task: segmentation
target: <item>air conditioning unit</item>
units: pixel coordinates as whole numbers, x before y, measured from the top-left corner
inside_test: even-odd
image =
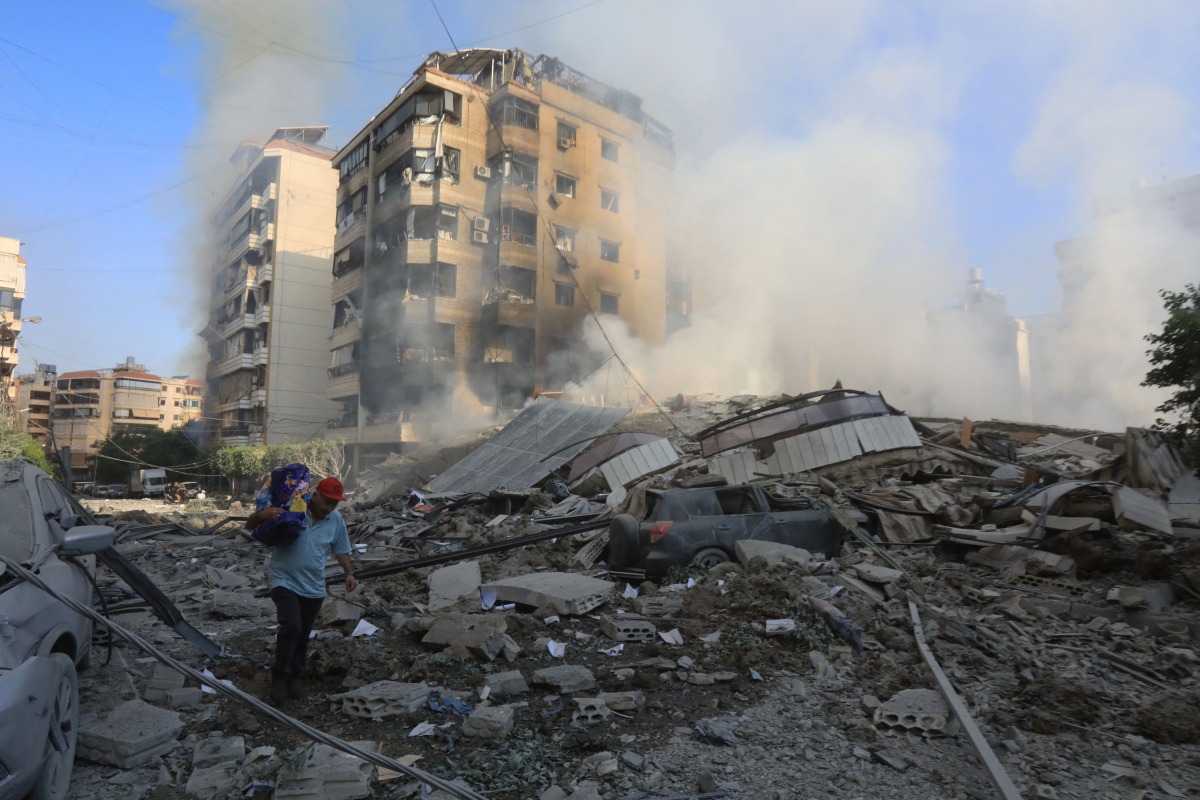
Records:
[[[492,172],[491,168],[485,165],[477,165],[475,168],[475,177],[484,180],[489,180],[492,176]]]
[[[566,150],[575,146],[576,140],[572,138],[568,137],[559,137],[559,149]]]
[[[490,240],[488,231],[474,230],[472,236],[473,243],[482,244],[488,244]]]
[[[490,231],[490,218],[483,216],[476,216],[473,221],[473,231],[480,232],[486,233]]]

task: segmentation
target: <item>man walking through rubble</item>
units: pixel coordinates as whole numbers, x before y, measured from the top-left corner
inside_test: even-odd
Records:
[[[304,668],[310,634],[326,594],[324,569],[327,558],[331,552],[345,573],[346,592],[352,592],[357,586],[350,555],[351,549],[346,525],[336,508],[339,502],[345,500],[343,484],[335,477],[327,477],[319,482],[309,498],[305,530],[294,543],[273,548],[269,571],[270,596],[277,608],[278,632],[269,699],[277,705],[289,698],[297,699],[303,696],[296,682]],[[260,524],[284,513],[284,508],[268,507],[254,512],[244,526],[252,531]]]

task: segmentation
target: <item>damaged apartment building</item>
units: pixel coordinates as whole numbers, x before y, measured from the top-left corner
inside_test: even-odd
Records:
[[[324,395],[330,279],[328,267],[334,232],[331,224],[337,177],[330,167],[333,151],[321,145],[328,129],[324,127],[278,128],[265,144],[243,143],[230,159],[239,170],[239,179],[223,198],[212,217],[215,254],[211,263],[209,317],[201,333],[208,348],[204,415],[210,443],[223,446],[276,443],[309,439],[336,414]]]
[[[562,387],[584,369],[575,342],[584,320],[593,314],[618,316],[635,335],[652,344],[665,340],[670,299],[665,239],[665,218],[673,160],[672,132],[642,112],[639,97],[593,80],[552,57],[513,50],[479,49],[429,55],[404,88],[335,157],[337,201],[327,395],[340,409],[325,435],[344,441],[352,461],[363,467],[410,443],[436,438],[457,413],[519,408],[537,391]]]

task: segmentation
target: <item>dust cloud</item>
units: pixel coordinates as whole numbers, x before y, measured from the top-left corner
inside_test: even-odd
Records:
[[[538,0],[485,7],[443,0],[437,4],[460,45],[514,47],[557,55],[574,68],[645,98],[645,110],[674,130],[677,160],[671,197],[639,199],[671,208],[670,259],[693,280],[696,303],[690,324],[656,349],[639,342],[614,317],[600,317],[609,340],[653,395],[805,392],[834,384],[879,392],[910,413],[1018,419],[1028,411],[1040,422],[1110,429],[1149,423],[1162,393],[1139,387],[1147,368],[1143,336],[1162,324],[1160,291],[1193,280],[1197,244],[1188,221],[1147,208],[1092,220],[1091,204],[1144,178],[1195,171],[1194,110],[1183,92],[1198,65],[1189,34],[1200,20],[1200,7],[1164,1],[1134,8],[1120,2],[1016,3],[986,6],[857,1],[834,4],[605,1],[569,10]],[[425,4],[267,2],[236,8],[207,0],[170,0],[164,6],[181,16],[180,37],[203,42],[204,122],[197,140],[239,142],[287,125],[334,124],[333,146],[353,133],[396,92],[424,52],[451,47]],[[963,291],[970,267],[982,267],[989,287],[1009,294],[1008,315],[1029,320],[1033,397],[1021,397],[1014,323],[1002,314],[976,315]],[[1034,249],[1010,247],[1019,210],[1005,205],[1027,203],[1061,218],[1063,204],[1078,210]],[[1054,242],[1090,233],[1088,253],[1060,289]],[[209,207],[232,184],[231,170],[214,170],[190,195],[196,207]],[[412,58],[354,63],[350,55],[387,40],[383,52]],[[608,346],[591,320],[581,334],[600,353]],[[989,181],[997,182],[995,202],[980,202]]]

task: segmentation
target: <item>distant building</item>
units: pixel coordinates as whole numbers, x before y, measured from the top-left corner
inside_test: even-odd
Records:
[[[537,390],[559,388],[583,372],[574,338],[589,314],[619,318],[642,340],[658,344],[666,338],[669,318],[686,315],[685,281],[668,272],[665,231],[673,157],[672,132],[643,112],[640,97],[591,79],[550,56],[533,56],[518,50],[479,49],[429,55],[412,79],[334,158],[338,183],[327,394],[340,408],[326,435],[346,442],[349,455],[360,467],[410,443],[436,438],[459,413],[521,407]]]
[[[22,328],[21,307],[25,294],[26,262],[20,255],[20,242],[16,239],[0,237],[0,401],[9,402],[14,400],[13,375],[18,363],[17,339]]]
[[[209,350],[205,398],[210,443],[221,445],[271,444],[313,438],[336,414],[337,405],[325,398],[331,276],[329,266],[334,238],[333,217],[337,177],[330,165],[333,151],[320,146],[327,130],[323,127],[279,128],[265,144],[242,144],[231,159],[241,170],[241,177],[223,198],[212,218],[217,243],[212,262],[210,316],[202,334]]]
[[[18,422],[22,429],[29,434],[45,448],[50,442],[51,412],[57,376],[57,370],[54,365],[38,364],[35,373],[16,376],[16,406],[18,413]]]
[[[203,383],[184,377],[164,378],[153,374],[130,357],[112,369],[66,372],[57,377],[50,414],[55,441],[58,448],[71,448],[72,480],[84,480],[91,474],[95,444],[120,431],[144,429],[171,430],[201,418],[203,401]]]

